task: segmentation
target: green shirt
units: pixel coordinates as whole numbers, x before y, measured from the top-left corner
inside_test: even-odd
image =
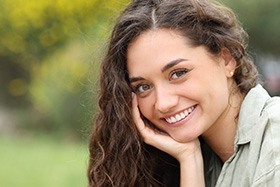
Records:
[[[223,165],[217,156],[213,154],[208,159],[208,163],[206,160],[205,172],[206,182],[207,186],[215,187],[276,187],[280,186],[280,97],[270,97],[266,91],[259,85],[249,91],[244,100],[241,106],[238,123],[238,127],[234,144],[235,152]]]

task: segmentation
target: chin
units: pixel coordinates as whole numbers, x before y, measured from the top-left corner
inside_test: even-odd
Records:
[[[180,143],[187,143],[192,141],[196,139],[197,138],[199,137],[194,135],[190,136],[185,136],[187,135],[183,136],[181,135],[179,136],[171,136],[174,140]]]

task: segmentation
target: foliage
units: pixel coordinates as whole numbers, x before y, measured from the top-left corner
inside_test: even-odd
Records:
[[[125,4],[117,1],[90,0],[74,0],[70,2],[65,0],[53,1],[44,0],[40,1],[2,0],[0,6],[0,20],[2,24],[0,26],[0,61],[0,89],[4,91],[0,93],[0,104],[19,109],[17,113],[19,117],[18,126],[37,129],[41,129],[68,131],[79,134],[83,129],[82,125],[89,123],[93,111],[92,110],[94,104],[95,80],[98,74],[99,54],[99,49],[103,44],[108,35],[108,31],[110,22],[118,12]]]
[[[8,139],[2,138],[1,126],[8,124],[9,128],[17,132],[19,128],[38,131],[57,133],[57,135],[72,140],[85,135],[92,116],[94,112],[97,80],[100,60],[109,34],[117,14],[130,0],[42,0],[38,1],[34,0],[25,1],[21,0],[0,0],[0,108],[2,115],[4,106],[10,114],[6,115],[6,121],[0,120],[0,146],[1,150],[0,154],[1,160],[0,186],[68,186],[86,186],[85,165],[81,165],[86,159],[85,145],[70,145],[59,141],[42,138],[29,140]],[[278,12],[280,1],[276,0],[242,1],[220,0],[237,11],[241,21],[250,34],[250,47],[280,56],[279,27],[280,14]]]
[[[4,106],[15,110],[16,120],[9,121],[17,121],[16,127],[21,127],[38,130],[39,129],[64,132],[81,135],[87,129],[94,111],[97,80],[100,59],[104,50],[107,38],[117,14],[131,0],[74,0],[70,1],[64,0],[43,0],[39,1],[33,0],[28,1],[18,0],[1,0],[0,7],[0,82],[0,107]],[[260,50],[264,53],[271,53],[275,55],[280,55],[279,28],[280,15],[277,8],[280,4],[279,0],[240,1],[220,0],[234,9],[238,14],[239,18],[250,35],[250,47],[256,50]]]

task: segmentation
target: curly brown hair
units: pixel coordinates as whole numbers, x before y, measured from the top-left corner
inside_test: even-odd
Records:
[[[212,55],[219,55],[222,48],[227,48],[237,63],[237,67],[235,71],[234,78],[241,92],[245,94],[256,85],[258,73],[255,66],[250,59],[246,51],[247,41],[248,36],[237,20],[235,14],[228,8],[216,2],[205,0],[134,0],[127,7],[120,16],[112,32],[107,52],[102,63],[100,82],[100,91],[98,101],[99,111],[95,119],[90,140],[90,157],[88,169],[89,187],[110,186],[179,186],[179,166],[177,161],[170,156],[144,143],[141,139],[132,119],[131,110],[131,92],[126,65],[126,58],[128,45],[132,42],[142,33],[148,30],[161,28],[174,29],[181,32],[190,41],[193,47],[203,45]]]

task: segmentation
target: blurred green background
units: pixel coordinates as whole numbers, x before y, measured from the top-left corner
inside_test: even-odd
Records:
[[[87,141],[95,105],[98,80],[99,66],[109,34],[115,19],[121,9],[127,4],[129,0],[43,0],[39,1],[33,0],[26,1],[20,0],[0,0],[0,138],[0,186],[6,187],[31,186],[56,186],[63,187],[86,186],[86,171],[88,155],[87,146]],[[250,35],[250,42],[249,49],[257,64],[266,87],[272,95],[280,95],[280,15],[279,11],[280,5],[280,0],[249,0],[245,1],[239,0],[224,0],[221,1],[236,11],[241,22]]]

